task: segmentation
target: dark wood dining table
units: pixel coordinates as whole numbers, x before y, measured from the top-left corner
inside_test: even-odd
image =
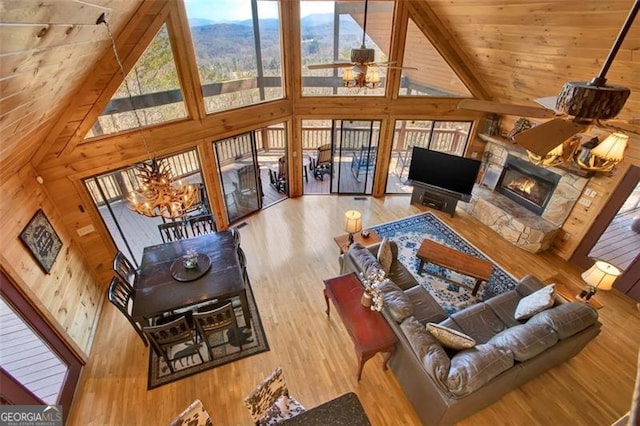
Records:
[[[240,298],[246,326],[250,328],[250,317],[244,280],[237,253],[237,249],[230,231],[222,231],[144,248],[142,261],[136,288],[132,312],[133,318],[142,323],[168,312],[209,301],[227,299],[234,297]],[[188,281],[180,281],[175,279],[171,269],[174,262],[182,262],[182,258],[191,250],[208,256],[211,266],[201,277]]]

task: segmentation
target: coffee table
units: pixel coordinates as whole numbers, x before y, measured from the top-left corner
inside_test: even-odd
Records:
[[[329,299],[331,299],[339,315],[353,342],[358,361],[357,381],[360,381],[364,363],[380,351],[386,354],[382,367],[386,371],[388,362],[395,349],[396,338],[394,334],[381,313],[363,307],[360,301],[364,289],[354,272],[325,280],[324,295],[327,307],[326,312],[329,319],[330,309]]]
[[[420,260],[417,272],[420,276],[423,271],[424,263],[426,262],[441,266],[456,272],[475,278],[476,282],[471,294],[475,297],[482,282],[489,281],[493,267],[492,263],[484,260],[461,252],[428,239],[424,239],[416,255]]]
[[[369,236],[365,238],[359,233],[353,234],[354,239],[354,243],[359,243],[365,246],[376,244],[382,240],[380,236],[374,231],[370,230],[369,232]],[[339,247],[342,255],[349,249],[348,238],[348,234],[338,236],[333,239]]]

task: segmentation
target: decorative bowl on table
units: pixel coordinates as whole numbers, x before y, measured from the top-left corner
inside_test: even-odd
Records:
[[[190,251],[184,256],[183,257],[183,264],[184,268],[188,270],[195,269],[198,267],[198,255],[199,254],[194,251]]]

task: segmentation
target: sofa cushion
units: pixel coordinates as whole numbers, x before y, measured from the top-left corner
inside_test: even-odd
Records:
[[[386,276],[402,289],[405,290],[418,286],[418,282],[408,269],[398,260],[394,260],[392,264],[388,274]]]
[[[413,306],[408,296],[396,285],[388,279],[386,279],[378,285],[378,289],[381,291],[383,299],[383,306],[396,322],[401,323],[404,319],[413,314],[414,311]]]
[[[391,248],[390,244],[390,240],[386,237],[384,237],[379,247],[377,255],[377,259],[385,273],[388,274],[391,268],[392,262],[394,261],[394,257]]]
[[[514,313],[517,305],[522,296],[516,291],[511,291],[507,291],[491,298],[485,301],[485,304],[490,307],[499,319],[508,327],[513,327],[522,323],[514,318]]]
[[[366,276],[368,276],[371,268],[381,269],[381,265],[373,254],[365,247],[358,243],[355,243],[349,248],[348,255],[352,257],[357,268],[358,268],[357,273],[362,273]]]
[[[555,284],[550,284],[524,297],[519,301],[514,314],[515,320],[522,320],[527,319],[540,312],[553,306],[555,300],[554,296],[555,288]]]
[[[476,343],[474,339],[461,332],[433,323],[427,323],[426,330],[442,345],[455,350],[460,350],[470,348],[472,348]]]
[[[413,317],[409,317],[400,324],[400,327],[412,348],[414,352],[422,362],[425,369],[444,389],[448,389],[446,383],[449,372],[450,364],[450,360],[444,349],[430,333]]]
[[[596,323],[598,318],[598,313],[594,308],[586,304],[579,302],[570,302],[561,304],[551,309],[538,313],[529,320],[526,324],[546,324],[553,328],[556,332],[561,340],[571,336],[579,332]]]
[[[485,343],[495,335],[507,328],[506,326],[499,318],[489,306],[484,303],[477,303],[466,308],[451,315],[451,319],[455,322],[464,333],[472,337],[479,343]]]
[[[515,326],[505,330],[495,336],[486,343],[507,351],[512,351],[515,361],[525,361],[536,356],[548,348],[556,344],[558,340],[558,335],[549,325],[538,323],[528,323]]]
[[[439,323],[447,318],[447,314],[433,297],[429,293],[425,288],[420,285],[417,285],[403,292],[409,299],[413,307],[413,316],[422,324],[429,322]]]
[[[519,280],[517,285],[515,289],[522,297],[527,296],[532,293],[542,288],[545,284],[533,275],[526,275]]]
[[[513,366],[514,361],[511,353],[491,345],[486,344],[482,344],[470,349],[463,350],[459,352],[450,360],[451,364],[447,381],[448,388],[453,395],[460,397],[467,395],[478,389],[500,374]]]

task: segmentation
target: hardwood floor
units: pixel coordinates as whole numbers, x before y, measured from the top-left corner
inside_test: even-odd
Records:
[[[356,209],[362,212],[365,227],[417,213],[421,210],[409,204],[409,197],[403,196],[358,200],[351,196],[307,196],[286,200],[246,219],[247,225],[241,228],[242,246],[248,257],[248,269],[260,313],[271,350],[147,392],[148,352],[122,315],[106,300],[89,362],[84,370],[69,418],[68,425],[165,425],[196,398],[201,399],[216,425],[250,425],[251,421],[243,402],[244,395],[277,366],[282,366],[291,392],[305,407],[313,407],[348,391],[357,393],[373,425],[419,425],[419,420],[391,372],[381,370],[382,355],[378,354],[365,365],[360,383],[355,379],[357,364],[351,341],[338,316],[326,319],[322,279],[338,274],[338,249],[332,237],[343,233],[343,215],[346,210]],[[599,311],[604,330],[579,355],[508,394],[495,404],[462,421],[460,425],[601,425],[610,424],[629,410],[640,339],[640,318],[635,302],[614,290],[597,294],[605,307]],[[580,285],[579,269],[548,253],[534,255],[515,248],[459,209],[454,219],[440,212],[435,213],[468,240],[517,278],[531,272],[543,279],[559,273],[566,279]]]

